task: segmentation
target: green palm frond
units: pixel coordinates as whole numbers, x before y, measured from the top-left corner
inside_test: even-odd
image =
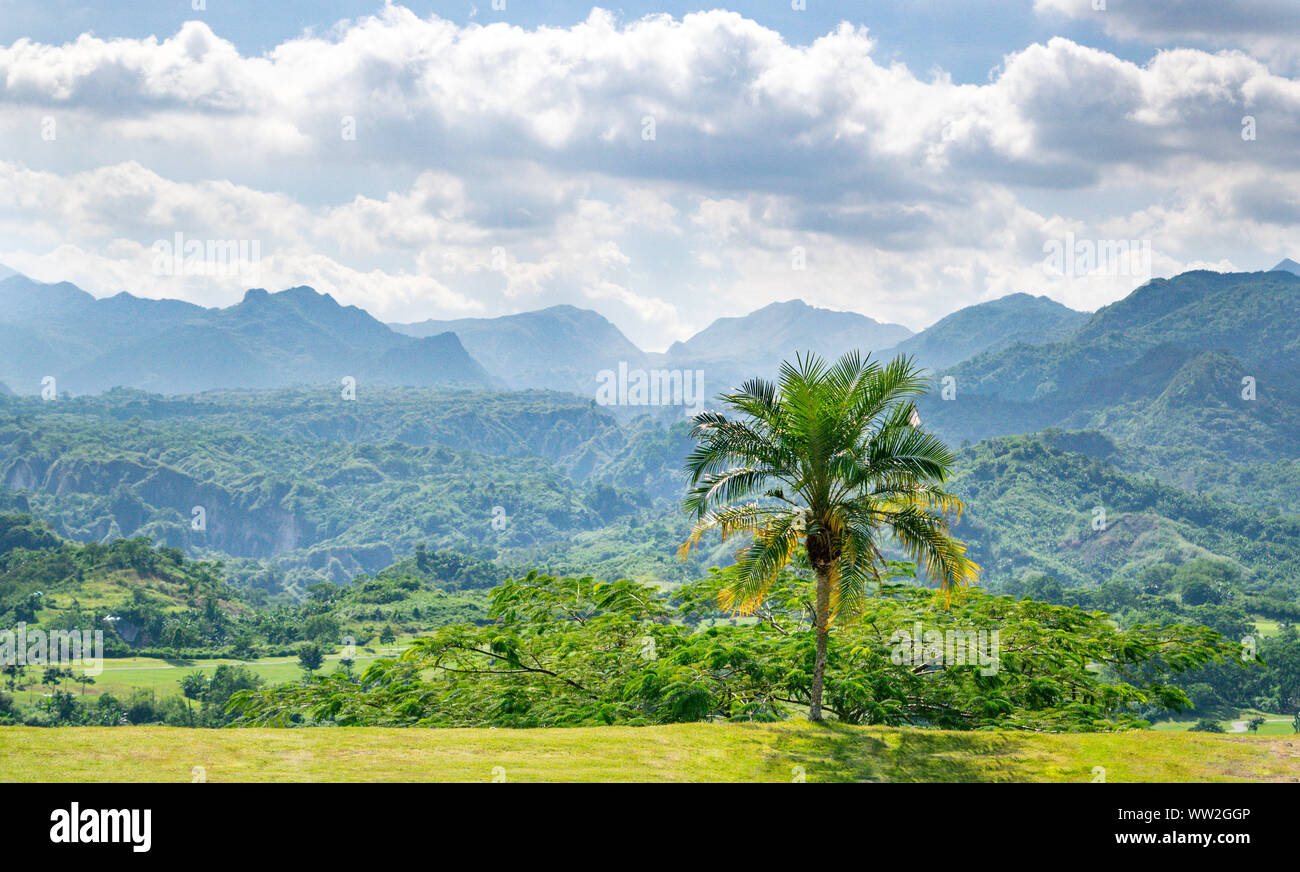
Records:
[[[749,615],[761,604],[777,575],[791,560],[799,545],[802,519],[794,512],[786,512],[781,517],[771,520],[737,556],[738,581],[722,591],[720,604],[725,611]]]
[[[958,587],[973,583],[978,577],[979,567],[965,556],[965,545],[947,534],[947,522],[943,517],[921,510],[917,506],[900,504],[883,513],[883,522],[896,540],[908,553],[929,578],[939,583],[942,590],[950,595]]]
[[[850,525],[846,531],[844,546],[839,563],[836,607],[835,612],[854,618],[861,614],[870,595],[879,587],[881,580],[881,567],[886,564],[875,537],[870,534],[869,528],[859,525]]]
[[[784,514],[786,510],[777,507],[752,504],[728,507],[720,510],[707,512],[697,520],[687,541],[681,545],[678,552],[681,557],[685,558],[706,532],[719,531],[723,542],[740,533],[758,533],[768,523]]]

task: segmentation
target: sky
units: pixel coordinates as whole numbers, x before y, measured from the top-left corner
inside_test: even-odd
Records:
[[[1120,298],[1147,279],[1192,269],[1259,270],[1300,251],[1300,4],[1290,0],[771,0],[711,8],[683,2],[610,6],[531,0],[480,3],[202,0],[97,4],[44,0],[0,0],[0,263],[42,281],[70,281],[95,294],[179,298],[214,307],[239,302],[246,288],[309,285],[390,322],[492,316],[568,303],[601,312],[643,349],[660,350],[722,318],[792,298],[921,329],[960,307],[1022,291],[1089,311]],[[166,255],[179,242],[208,246],[196,269]],[[224,241],[244,242],[242,261],[220,259]]]

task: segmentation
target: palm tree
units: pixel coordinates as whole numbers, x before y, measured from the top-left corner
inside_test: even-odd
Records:
[[[881,581],[883,536],[891,536],[946,593],[977,578],[980,568],[965,556],[965,545],[948,535],[948,514],[959,517],[964,504],[941,488],[955,459],[942,441],[921,429],[912,401],[927,390],[921,372],[909,358],[899,358],[883,366],[852,351],[830,366],[812,353],[782,364],[778,384],[756,378],[722,399],[735,418],[711,410],[695,416],[692,436],[699,441],[686,460],[690,486],[682,507],[697,518],[690,536],[678,552],[684,558],[707,530],[718,529],[724,541],[737,533],[753,536],[737,556],[737,580],[720,594],[720,606],[734,614],[750,614],[763,600],[779,572],[803,545],[816,577],[815,615],[816,652],[808,718],[820,722],[829,630],[837,616],[851,617],[861,611],[869,583]]]

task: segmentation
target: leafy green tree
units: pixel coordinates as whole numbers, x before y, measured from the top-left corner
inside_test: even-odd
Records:
[[[1222,726],[1214,718],[1202,717],[1192,727],[1188,728],[1190,732],[1224,733]]]
[[[648,585],[536,574],[508,581],[493,591],[489,623],[448,625],[415,642],[400,658],[378,660],[356,676],[339,669],[320,679],[248,690],[231,697],[231,714],[244,724],[275,725],[510,727],[660,724],[711,719],[746,721],[785,719],[808,704],[813,679],[808,641],[816,579],[791,571],[779,572],[751,622],[727,622],[719,608],[719,593],[738,581],[734,565],[675,591],[672,600]],[[950,600],[920,586],[886,581],[860,620],[837,628],[838,656],[828,661],[825,709],[846,724],[923,725],[934,728],[1096,731],[1147,727],[1140,713],[1187,709],[1191,703],[1184,692],[1167,684],[1168,676],[1235,657],[1240,647],[1205,627],[1141,626],[1120,630],[1102,613],[989,595],[976,586],[955,592]],[[985,634],[985,641],[939,669],[927,658],[899,657],[899,630],[910,632],[917,623],[935,630]],[[886,579],[912,576],[910,564],[887,564]]]
[[[76,699],[70,692],[60,689],[55,689],[51,695],[43,699],[40,705],[50,716],[52,725],[71,725],[77,723],[78,708],[76,704]]]
[[[1220,596],[1213,583],[1207,579],[1201,578],[1196,578],[1187,582],[1182,589],[1182,599],[1185,604],[1193,606],[1207,604],[1216,604],[1220,602]]]
[[[1169,585],[1175,573],[1175,568],[1165,562],[1144,567],[1137,575],[1136,583],[1139,590],[1143,593],[1150,595],[1157,595],[1164,591]]]
[[[312,601],[322,603],[328,603],[338,598],[341,592],[340,588],[328,580],[307,586],[308,596]]]
[[[44,671],[42,679],[42,684],[48,686],[52,689],[56,688],[64,678],[72,678],[74,673],[69,669],[64,669],[60,667],[47,667]]]
[[[830,366],[812,354],[782,364],[778,384],[755,378],[722,399],[735,418],[713,410],[695,416],[692,434],[699,442],[686,459],[691,484],[683,508],[695,517],[695,526],[680,552],[683,559],[706,532],[717,529],[724,540],[740,533],[753,538],[737,555],[737,583],[722,591],[720,604],[731,613],[751,614],[801,545],[816,577],[814,634],[816,648],[808,717],[820,722],[830,627],[837,616],[852,617],[861,611],[868,586],[881,582],[883,536],[892,537],[946,592],[977,579],[979,568],[965,556],[965,546],[948,534],[949,514],[959,515],[964,505],[942,487],[956,458],[939,439],[918,427],[914,400],[926,392],[926,382],[909,358],[899,358],[883,366],[852,351]]]
[[[331,615],[321,614],[308,617],[303,623],[302,634],[307,640],[325,643],[335,643],[340,635],[340,626],[338,620]]]
[[[223,726],[229,723],[231,719],[225,711],[229,699],[233,694],[245,690],[255,690],[263,684],[263,679],[247,667],[221,664],[213,673],[202,696],[203,705],[200,722],[205,726]]]
[[[313,673],[321,668],[324,658],[324,648],[317,642],[308,642],[300,645],[298,660],[299,666],[304,672],[306,678],[310,678]]]
[[[190,700],[199,700],[202,696],[207,687],[207,681],[204,675],[200,672],[190,672],[182,678],[179,683],[184,697]]]
[[[1062,605],[1065,599],[1063,584],[1054,577],[1044,573],[1032,573],[1023,580],[1023,586],[1024,592],[1030,599]]]

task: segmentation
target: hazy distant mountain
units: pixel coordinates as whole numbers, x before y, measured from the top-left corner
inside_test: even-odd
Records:
[[[601,370],[649,368],[699,370],[706,399],[756,375],[772,377],[779,362],[809,349],[830,359],[851,348],[888,357],[903,351],[956,380],[957,403],[931,395],[923,403],[923,419],[951,439],[1034,431],[1047,426],[1090,427],[1137,437],[1160,424],[1146,415],[1161,396],[1160,412],[1185,430],[1209,427],[1231,385],[1252,376],[1265,391],[1252,409],[1265,417],[1224,437],[1238,445],[1252,438],[1275,453],[1295,424],[1290,386],[1300,382],[1300,339],[1294,313],[1300,310],[1300,276],[1284,270],[1236,275],[1199,271],[1150,282],[1088,317],[1044,298],[1018,294],[954,312],[920,334],[861,315],[816,308],[798,300],[770,305],[742,317],[724,318],[663,354],[644,354],[603,316],[568,305],[503,317],[385,325],[364,311],[303,286],[276,293],[251,289],[238,305],[212,310],[174,300],[147,300],[124,294],[99,300],[68,283],[40,284],[18,274],[0,281],[0,380],[23,395],[37,393],[45,376],[55,376],[58,390],[81,394],[124,385],[167,394],[221,388],[271,388],[299,384],[336,384],[346,376],[377,384],[489,386],[554,389],[593,398]]]
[[[182,301],[141,299],[125,293],[99,300],[68,283],[46,285],[16,275],[0,282],[0,377],[23,393],[35,393],[45,376],[54,376],[59,390],[78,394],[125,386],[165,393],[198,391],[216,388],[265,388],[299,384],[337,383],[346,376],[378,383],[421,385],[448,384],[489,385],[491,378],[452,336],[422,341],[394,332],[358,307],[341,307],[333,298],[302,286],[274,294],[260,289],[250,290],[240,304],[223,309],[207,309]]]
[[[49,284],[37,282],[16,273],[0,279],[0,323],[18,323],[32,321],[42,321],[46,322],[89,310],[96,300],[93,296],[68,282]]]
[[[75,394],[95,393],[121,386],[168,394],[196,392],[220,387],[263,388],[300,381],[275,370],[269,363],[228,331],[199,322],[150,333],[137,341],[115,346],[87,361],[59,372],[58,386]],[[314,383],[332,380],[317,374]]]
[[[721,361],[741,361],[768,369],[798,352],[811,351],[827,358],[834,358],[848,350],[875,351],[892,346],[912,335],[912,331],[900,325],[878,322],[862,314],[818,308],[798,300],[770,304],[745,316],[720,318],[686,341],[674,343],[665,354],[668,359],[706,363]]]
[[[388,325],[399,333],[419,337],[453,331],[473,357],[495,377],[514,389],[543,388],[593,396],[597,387],[597,373],[604,369],[616,370],[620,361],[637,368],[646,356],[610,322],[598,313],[568,305],[560,305],[536,311],[491,318],[471,318]]]
[[[775,378],[781,361],[794,359],[796,354],[810,351],[830,360],[853,348],[865,353],[876,352],[912,335],[906,327],[878,322],[862,314],[818,308],[798,300],[770,304],[745,316],[720,318],[684,342],[675,342],[665,353],[649,356],[654,367],[695,371],[704,384],[703,395],[711,397],[735,387],[752,377]]]
[[[1269,271],[1284,271],[1300,275],[1300,264],[1289,258],[1285,258]]]
[[[450,331],[432,336],[413,338],[413,342],[392,343],[375,362],[375,380],[387,384],[429,386],[448,383],[461,385],[488,386],[494,383],[494,379],[463,346],[458,336]],[[362,368],[363,374],[370,371]]]
[[[914,356],[918,363],[928,368],[943,368],[984,352],[999,350],[1021,342],[1037,345],[1065,339],[1089,319],[1089,314],[1070,309],[1046,297],[1018,293],[958,310],[886,351],[884,355],[908,354]]]
[[[16,271],[0,263],[0,280],[11,277],[18,274]]]

